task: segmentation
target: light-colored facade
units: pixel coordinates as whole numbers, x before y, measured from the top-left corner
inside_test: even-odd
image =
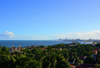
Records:
[[[11,52],[12,52],[16,51],[21,52],[21,46],[19,44],[18,49],[16,46],[15,48],[13,44],[12,46],[11,48]]]

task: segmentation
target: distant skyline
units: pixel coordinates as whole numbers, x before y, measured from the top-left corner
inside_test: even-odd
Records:
[[[63,39],[67,38],[74,39],[90,39],[88,38],[96,39],[100,39],[100,0],[0,0],[0,40],[50,40]]]

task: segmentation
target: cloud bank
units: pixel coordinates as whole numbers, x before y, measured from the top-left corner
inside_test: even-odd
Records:
[[[98,31],[86,32],[79,32],[71,33],[61,34],[57,34],[50,36],[41,36],[27,35],[16,35],[15,37],[14,33],[13,33],[9,31],[5,31],[4,33],[0,33],[0,40],[9,40],[7,39],[14,40],[50,40],[63,39],[67,38],[72,39],[78,39],[76,38],[83,39],[90,39],[88,38],[96,39],[100,39],[100,30],[96,30]]]

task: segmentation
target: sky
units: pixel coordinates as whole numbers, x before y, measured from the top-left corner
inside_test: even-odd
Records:
[[[0,0],[0,40],[50,40],[63,39],[67,38],[72,39],[87,39],[91,38],[96,39],[100,39],[100,0]]]

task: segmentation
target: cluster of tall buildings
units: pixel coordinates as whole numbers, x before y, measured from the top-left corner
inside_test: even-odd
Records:
[[[92,38],[88,39],[71,39],[65,38],[67,39],[60,39],[58,40],[69,41],[100,41],[100,39],[90,39]]]

